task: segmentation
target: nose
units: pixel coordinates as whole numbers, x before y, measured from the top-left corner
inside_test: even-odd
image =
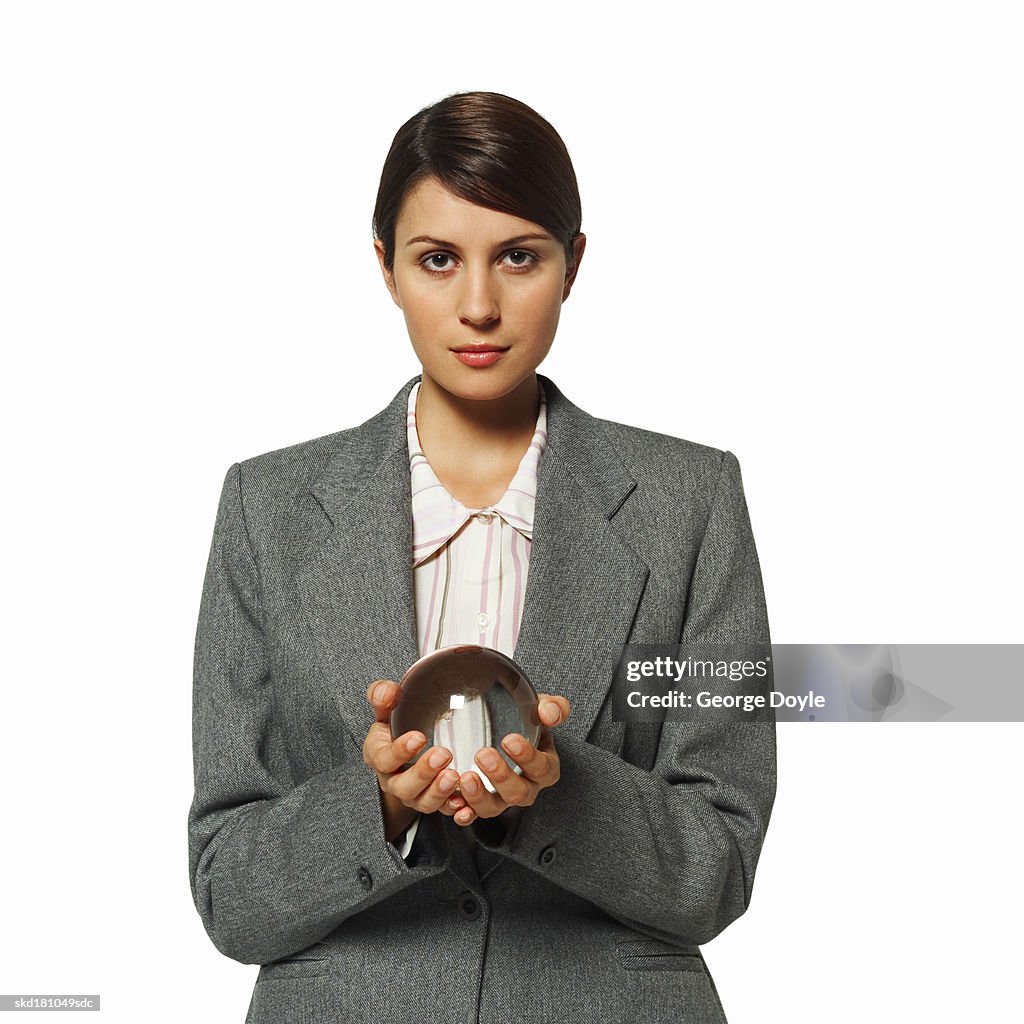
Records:
[[[477,326],[487,326],[497,321],[500,315],[496,281],[494,281],[489,267],[478,267],[473,269],[467,268],[463,275],[461,292],[459,297],[458,310],[459,319],[463,322]]]

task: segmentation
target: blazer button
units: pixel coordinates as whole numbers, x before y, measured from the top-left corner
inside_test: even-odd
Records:
[[[364,867],[360,867],[357,873],[357,878],[362,888],[367,891],[371,890],[373,886],[373,880],[369,871]]]
[[[467,893],[460,897],[458,905],[461,913],[467,920],[477,920],[481,915],[482,909],[478,900],[471,894]]]
[[[557,854],[556,848],[552,845],[544,848],[540,854],[539,859],[540,864],[546,867],[551,865],[555,861]]]

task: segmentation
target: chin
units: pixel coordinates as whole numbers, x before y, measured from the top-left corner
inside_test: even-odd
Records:
[[[496,380],[486,381],[478,379],[466,382],[454,382],[448,387],[442,382],[438,382],[450,393],[462,399],[474,401],[494,401],[500,399],[514,390],[518,382],[514,381]]]
[[[496,373],[485,369],[466,368],[463,373],[432,374],[429,368],[424,368],[423,373],[431,378],[437,386],[453,395],[466,400],[479,401],[491,401],[499,399],[513,391],[527,378],[532,376],[535,371],[531,368],[516,370],[507,367],[495,368]]]

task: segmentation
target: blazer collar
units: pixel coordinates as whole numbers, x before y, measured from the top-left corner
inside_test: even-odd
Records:
[[[547,395],[548,444],[540,463],[533,538],[523,617],[514,657],[541,692],[564,694],[572,704],[570,719],[559,729],[585,740],[599,712],[646,583],[649,570],[611,522],[637,484],[606,440],[600,422],[570,402],[549,378],[540,376]],[[418,376],[408,381],[385,409],[360,426],[341,434],[342,442],[310,489],[331,526],[318,534],[295,575],[298,598],[327,685],[352,736],[360,746],[373,719],[364,693],[372,680],[398,679],[418,657],[413,586],[411,496],[406,429],[407,401]]]
[[[564,469],[571,473],[591,505],[610,520],[637,484],[606,443],[596,419],[570,401],[550,378],[538,373],[547,397],[547,448],[541,462],[542,468],[548,451],[553,450]],[[407,411],[409,395],[421,374],[409,380],[382,411],[359,426],[345,433],[345,440],[310,489],[333,523],[350,499],[358,494],[398,451],[407,460]]]

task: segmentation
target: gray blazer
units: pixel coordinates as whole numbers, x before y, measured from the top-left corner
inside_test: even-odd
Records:
[[[624,644],[769,639],[762,585],[736,458],[731,453],[590,416],[570,402],[547,376],[548,444],[540,464],[535,526],[522,626],[514,656],[540,691],[568,696],[572,716],[554,732],[562,778],[530,807],[473,826],[481,845],[473,853],[450,817],[423,816],[409,864],[385,841],[376,780],[360,752],[373,716],[364,694],[372,679],[398,679],[418,656],[411,563],[411,503],[405,405],[416,376],[377,415],[356,427],[234,464],[224,480],[205,580],[195,646],[193,729],[195,793],[188,817],[189,874],[195,904],[214,946],[232,959],[261,966],[249,1009],[248,1024],[359,1022],[573,1021],[722,1022],[722,1006],[699,949],[746,910],[775,793],[775,719],[745,726],[627,725],[612,720],[608,687]]]

